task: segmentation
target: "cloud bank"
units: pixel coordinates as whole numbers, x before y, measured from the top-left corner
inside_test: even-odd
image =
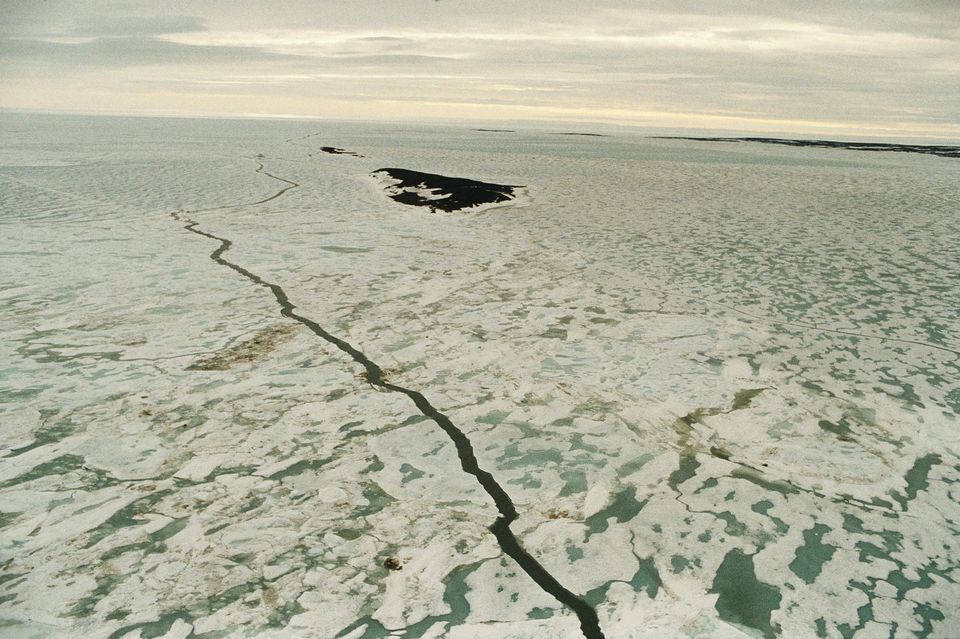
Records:
[[[183,0],[175,5],[180,14],[168,15],[155,3],[51,0],[43,3],[14,1],[0,32],[0,107],[193,115],[263,113],[317,117],[463,118],[491,120],[559,119],[731,131],[960,139],[960,4],[953,0],[873,0],[869,12],[850,3],[723,0],[712,2],[673,1],[529,2],[433,0],[282,2],[268,3]]]

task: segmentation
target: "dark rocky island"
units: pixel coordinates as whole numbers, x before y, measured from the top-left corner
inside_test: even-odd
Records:
[[[495,184],[464,178],[452,177],[397,168],[381,168],[370,174],[379,178],[388,178],[396,182],[385,187],[388,196],[400,203],[416,206],[429,207],[433,212],[440,211],[451,212],[482,205],[502,202],[514,199],[514,190],[520,186]]]
[[[886,143],[850,142],[823,140],[807,140],[757,137],[700,137],[678,136],[651,136],[657,139],[672,139],[715,142],[751,142],[792,146],[799,147],[836,148],[861,151],[918,153],[946,157],[960,158],[960,146],[926,145],[921,145]]]

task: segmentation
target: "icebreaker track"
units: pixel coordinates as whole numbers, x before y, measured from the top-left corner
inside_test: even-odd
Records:
[[[281,316],[297,322],[328,343],[334,346],[364,368],[366,381],[377,388],[407,396],[421,413],[439,426],[454,444],[464,472],[474,477],[496,505],[500,516],[489,528],[504,553],[515,561],[524,572],[547,593],[571,610],[577,615],[583,635],[588,639],[600,639],[604,638],[596,612],[591,606],[563,585],[522,547],[510,526],[519,516],[508,494],[492,474],[479,466],[471,439],[443,413],[430,403],[422,393],[387,381],[380,366],[352,344],[328,332],[316,321],[299,314],[282,286],[264,279],[255,273],[223,257],[232,246],[232,240],[199,229],[199,222],[186,216],[193,213],[242,206],[255,206],[269,202],[300,185],[295,182],[268,173],[258,160],[257,172],[287,184],[284,188],[264,199],[254,202],[187,211],[175,211],[170,214],[173,219],[184,224],[185,230],[221,243],[209,256],[215,263],[230,269],[254,284],[269,289],[279,306]]]

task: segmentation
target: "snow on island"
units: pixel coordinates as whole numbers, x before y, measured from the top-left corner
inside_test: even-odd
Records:
[[[490,183],[464,178],[452,177],[397,168],[383,168],[375,171],[370,175],[378,179],[389,197],[398,202],[409,205],[429,207],[432,212],[440,211],[451,212],[467,209],[477,210],[485,205],[496,204],[515,199],[515,190],[524,187],[516,185],[506,185]]]

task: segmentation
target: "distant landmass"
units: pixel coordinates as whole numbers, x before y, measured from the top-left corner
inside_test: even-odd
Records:
[[[825,140],[812,140],[754,137],[702,137],[680,136],[650,136],[656,139],[673,139],[715,142],[751,142],[802,147],[838,148],[863,151],[917,153],[956,158],[960,157],[960,146],[926,145],[861,142],[849,142]]]
[[[570,132],[569,132],[561,132],[556,135],[574,136],[597,137],[609,137],[608,135],[595,133]]]

